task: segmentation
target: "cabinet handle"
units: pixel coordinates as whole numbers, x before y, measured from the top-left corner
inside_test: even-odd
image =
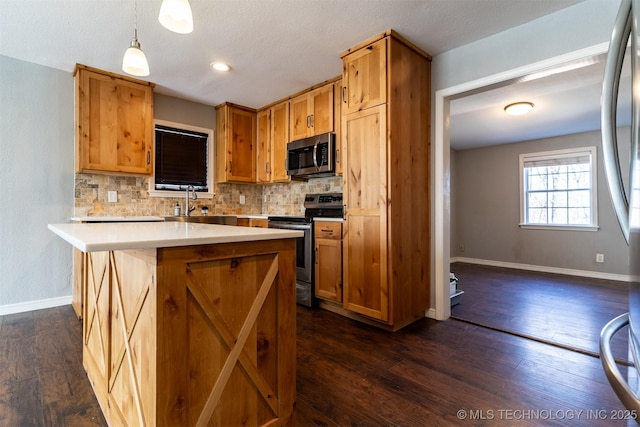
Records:
[[[340,163],[340,149],[338,148],[336,148],[336,163]]]
[[[310,115],[311,125],[310,127],[313,128],[314,126],[314,115],[312,115],[314,114]]]
[[[329,229],[321,229],[321,231],[326,233],[333,234],[333,230]]]
[[[305,118],[307,119],[306,124],[307,128],[308,128],[312,127],[310,125],[310,117],[309,115]]]
[[[150,161],[150,151],[148,151],[147,154],[147,164],[148,166],[151,162]]]
[[[342,89],[342,102],[345,103],[347,102],[346,97],[346,91],[347,87],[345,86],[343,86]]]
[[[232,161],[230,161],[229,164],[229,173],[232,173]]]
[[[316,246],[315,251],[315,263],[317,266],[318,262],[318,249]]]
[[[266,162],[266,166],[265,170],[267,174],[270,173],[270,163],[268,162]]]

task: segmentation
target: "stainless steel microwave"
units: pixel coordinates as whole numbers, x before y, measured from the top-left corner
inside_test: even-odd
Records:
[[[290,142],[287,145],[287,174],[293,178],[311,178],[335,175],[335,133],[325,133],[316,136]]]

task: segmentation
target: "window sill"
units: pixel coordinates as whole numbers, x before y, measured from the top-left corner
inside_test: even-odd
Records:
[[[149,190],[149,196],[152,197],[177,198],[185,199],[186,195],[184,190],[177,191],[163,190]],[[214,192],[196,192],[198,199],[212,199],[214,196]]]
[[[598,231],[599,227],[600,226],[594,225],[550,225],[546,224],[542,225],[528,224],[519,224],[520,229],[533,229],[552,230],[559,231],[557,230],[566,231]]]

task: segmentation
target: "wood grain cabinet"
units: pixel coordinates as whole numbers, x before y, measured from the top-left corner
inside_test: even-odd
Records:
[[[78,64],[75,70],[75,93],[76,153],[75,168],[77,172],[97,172],[123,174],[152,175],[153,170],[153,90],[154,84],[107,72]]]
[[[346,169],[344,173],[344,196],[346,207],[346,218],[343,235],[344,296],[343,307],[347,312],[361,315],[382,327],[396,330],[424,316],[429,305],[430,285],[429,122],[430,112],[429,90],[430,78],[430,57],[391,29],[343,53],[343,70],[344,94],[341,132],[346,153]]]
[[[282,182],[288,182],[291,178],[287,175],[286,168],[287,144],[289,141],[289,102],[285,101],[258,111],[257,116],[258,129],[257,134],[257,160],[256,181],[259,183]]]
[[[224,103],[216,107],[216,183],[235,182],[242,182],[247,183],[256,181],[256,151],[255,144],[257,136],[256,129],[256,110],[229,103]]]
[[[290,104],[290,140],[293,141],[325,133],[334,131],[334,84],[330,83],[325,85],[291,99]]]
[[[342,302],[343,287],[342,284],[342,223],[331,221],[314,221],[315,269],[315,296],[320,298],[338,302]]]
[[[264,228],[268,228],[268,219],[266,218],[256,218],[244,217],[242,218],[237,218],[237,226],[253,227]]]

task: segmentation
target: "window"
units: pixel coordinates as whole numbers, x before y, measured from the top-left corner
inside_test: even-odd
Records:
[[[597,177],[596,146],[586,148],[562,150],[520,155],[521,197],[521,226],[593,230],[597,230]]]
[[[182,196],[185,190],[189,185],[193,186],[200,196],[213,197],[212,146],[212,130],[174,123],[156,120],[154,132],[155,154],[154,175],[149,184],[149,191],[152,196],[161,196],[165,197]]]

